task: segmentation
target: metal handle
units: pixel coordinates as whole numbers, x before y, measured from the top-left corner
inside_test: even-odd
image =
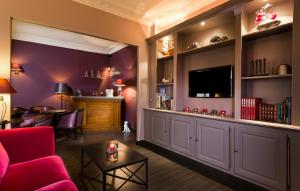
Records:
[[[169,131],[165,130],[163,131],[166,133]]]
[[[238,153],[238,150],[234,150],[234,153]]]
[[[190,141],[192,138],[193,137],[189,137]]]
[[[195,142],[198,142],[198,139],[195,139]]]

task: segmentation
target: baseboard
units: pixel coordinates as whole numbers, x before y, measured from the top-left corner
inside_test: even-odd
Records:
[[[136,141],[136,144],[142,146],[175,162],[192,170],[218,182],[235,190],[240,191],[267,191],[267,190],[254,184],[241,179],[234,176],[226,173],[214,168],[201,163],[186,157],[179,154],[163,148],[149,142],[143,140],[141,141]]]

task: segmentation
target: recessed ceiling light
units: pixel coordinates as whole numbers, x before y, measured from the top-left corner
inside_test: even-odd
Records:
[[[203,20],[200,24],[202,26],[204,26],[206,24]]]

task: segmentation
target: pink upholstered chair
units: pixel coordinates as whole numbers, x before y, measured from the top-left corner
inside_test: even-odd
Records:
[[[54,137],[53,128],[44,126],[45,127],[23,128],[4,130],[0,131],[0,191],[59,191],[63,190],[70,191],[78,191],[74,183],[71,181],[67,171],[61,158],[55,154]]]

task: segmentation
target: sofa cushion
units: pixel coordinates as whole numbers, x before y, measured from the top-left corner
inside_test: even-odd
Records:
[[[57,156],[50,156],[14,164],[9,165],[6,173],[2,180],[0,186],[0,190],[7,191],[17,190],[20,191],[31,191],[48,185],[62,180],[69,180],[70,178],[67,172],[63,162],[61,158]]]
[[[1,181],[7,170],[9,162],[9,158],[8,155],[6,151],[0,141],[0,184],[1,182]]]
[[[34,191],[78,191],[77,187],[75,185],[72,181],[68,180],[63,180],[58,182],[57,182],[44,187],[40,188]]]

